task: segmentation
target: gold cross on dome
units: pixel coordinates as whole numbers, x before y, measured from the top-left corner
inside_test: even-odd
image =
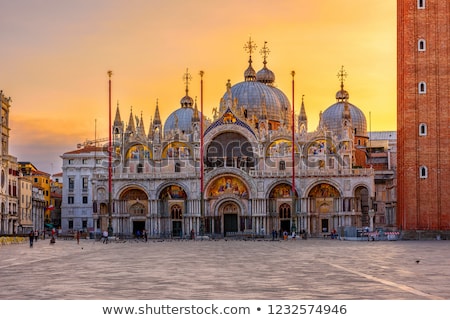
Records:
[[[341,83],[343,83],[344,82],[346,77],[347,77],[347,73],[344,69],[344,67],[342,64],[341,68],[338,73],[337,76]]]
[[[251,40],[251,37],[249,37],[249,41],[244,45],[244,48],[249,55],[253,55],[252,54],[257,47],[255,43]]]
[[[264,44],[263,48],[260,49],[260,53],[262,56],[264,60],[265,63],[266,61],[266,59],[270,52],[269,48],[267,46],[267,41],[265,41]]]
[[[189,87],[189,83],[192,79],[192,77],[190,73],[189,74],[188,69],[187,67],[186,72],[183,76],[183,79],[185,83],[186,87],[185,92],[186,90],[186,96],[188,96]]]

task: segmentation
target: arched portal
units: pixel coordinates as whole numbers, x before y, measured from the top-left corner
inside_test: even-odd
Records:
[[[159,200],[159,211],[161,218],[161,232],[165,235],[169,235],[169,234],[173,237],[181,237],[190,230],[182,230],[188,227],[183,224],[184,215],[186,208],[186,203],[187,195],[185,191],[181,186],[175,185],[169,185],[163,189],[160,193]]]
[[[369,193],[367,188],[363,186],[361,186],[355,189],[355,198],[356,202],[357,210],[361,212],[361,223],[363,227],[367,227],[370,225],[369,216]]]
[[[337,223],[334,219],[338,211],[338,208],[340,193],[335,187],[327,183],[320,183],[313,187],[308,194],[309,200],[309,209],[311,216],[311,223],[310,230],[313,235],[318,235],[327,234],[337,227]]]
[[[226,201],[219,206],[218,211],[219,216],[223,217],[223,231],[225,236],[235,233],[239,231],[239,225],[240,207],[236,202],[232,201]]]
[[[146,228],[146,216],[148,212],[148,196],[143,190],[137,187],[130,187],[125,190],[119,195],[119,199],[116,204],[118,212],[121,214],[118,221],[118,227],[119,233],[124,233],[126,234],[132,232],[133,235],[141,235]]]
[[[272,218],[271,220],[272,226],[268,226],[272,229],[282,232],[286,231],[287,232],[295,231],[297,228],[296,220],[294,216],[293,204],[295,203],[298,198],[297,192],[296,191],[293,197],[292,192],[292,186],[286,183],[279,183],[273,187],[269,195],[269,211]]]

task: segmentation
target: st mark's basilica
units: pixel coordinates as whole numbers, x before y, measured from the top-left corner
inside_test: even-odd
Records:
[[[341,87],[337,90],[334,103],[320,113],[320,123],[314,131],[309,130],[305,105],[302,100],[300,112],[294,116],[291,104],[286,94],[275,86],[275,73],[268,68],[268,51],[266,43],[261,50],[263,61],[262,68],[257,72],[253,67],[252,54],[255,50],[255,44],[250,39],[245,47],[249,56],[248,64],[243,73],[243,81],[235,84],[228,82],[218,106],[212,110],[213,119],[202,118],[200,104],[189,95],[190,74],[185,74],[185,95],[181,99],[179,108],[171,113],[165,121],[160,117],[158,102],[147,133],[143,119],[130,112],[128,122],[124,122],[118,105],[112,123],[112,171],[110,180],[105,169],[106,156],[99,147],[81,149],[63,154],[64,183],[69,196],[79,178],[92,191],[87,202],[90,209],[81,214],[70,208],[75,204],[62,200],[62,229],[77,228],[77,219],[84,220],[83,225],[92,230],[100,231],[112,227],[113,233],[129,235],[145,229],[150,236],[184,237],[192,232],[220,237],[241,234],[271,235],[272,230],[305,233],[311,236],[319,236],[347,228],[373,227],[373,202],[375,190],[375,170],[366,163],[366,149],[369,139],[365,114],[349,101],[349,93],[344,89],[345,71],[342,67],[338,74]],[[94,152],[98,169],[77,173],[69,165],[93,157]]]

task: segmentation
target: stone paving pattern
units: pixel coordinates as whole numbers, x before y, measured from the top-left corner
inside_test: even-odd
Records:
[[[450,241],[349,241],[310,239],[282,241],[244,241],[234,240],[190,241],[150,240],[146,243],[133,240],[105,244],[92,240],[81,240],[79,245],[75,240],[57,240],[56,244],[50,245],[48,240],[39,240],[31,249],[27,243],[0,247],[0,299],[46,300],[50,299],[113,300],[184,300],[238,300],[255,299],[259,300],[304,299],[313,300],[368,299],[372,300],[429,299],[450,299]]]

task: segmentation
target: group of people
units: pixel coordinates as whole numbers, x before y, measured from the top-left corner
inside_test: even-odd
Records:
[[[42,237],[43,240],[45,240],[45,233],[44,231],[40,232],[37,230],[31,230],[28,236],[29,238],[29,242],[30,248],[32,248],[34,243],[38,241],[39,237]],[[55,233],[56,233],[55,229],[52,229],[51,234],[50,244],[54,244],[56,242],[55,239]]]
[[[272,240],[274,240],[279,237],[281,240],[281,238],[284,240],[288,240],[289,236],[289,235],[288,231],[284,230],[285,231],[280,230],[278,233],[274,228],[272,231]],[[291,238],[293,240],[297,239],[297,235],[295,231],[292,231]],[[307,231],[303,230],[300,233],[301,237],[304,239],[306,239],[306,232]]]
[[[136,231],[136,237],[137,239],[141,239],[142,238],[146,243],[148,240],[148,234],[146,230],[145,229],[141,231],[139,230]]]

